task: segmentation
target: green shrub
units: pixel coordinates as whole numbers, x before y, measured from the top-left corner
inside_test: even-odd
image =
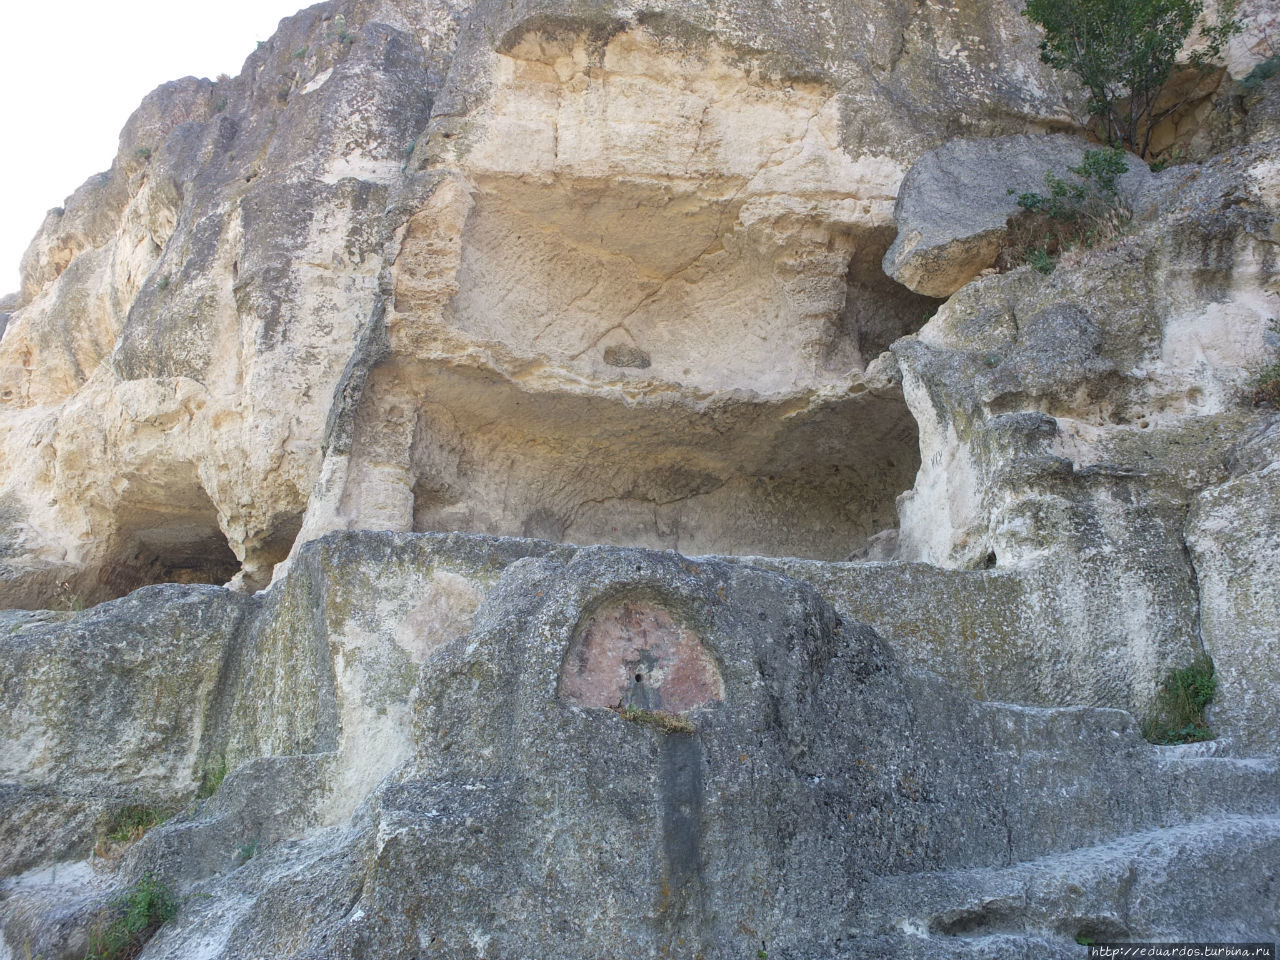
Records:
[[[1205,720],[1204,711],[1215,695],[1217,683],[1213,663],[1207,654],[1201,654],[1187,666],[1171,671],[1158,689],[1149,715],[1142,725],[1143,736],[1152,743],[1165,744],[1187,743],[1212,739],[1213,735]]]
[[[1118,179],[1128,168],[1124,152],[1118,148],[1086,150],[1079,165],[1068,169],[1071,179],[1065,179],[1050,171],[1045,174],[1047,193],[1025,192],[1018,195],[1017,202],[1024,214],[1011,224],[1006,245],[997,262],[998,268],[1009,269],[1025,262],[1041,273],[1048,274],[1054,270],[1053,257],[1072,247],[1091,247],[1121,232],[1132,216],[1118,196]]]
[[[84,960],[131,960],[139,954],[147,942],[162,925],[177,914],[178,901],[169,888],[151,874],[147,874],[129,889],[111,902],[94,921],[89,934],[89,949]]]
[[[1040,46],[1042,60],[1056,68],[1074,72],[1089,93],[1089,109],[1098,119],[1104,141],[1123,145],[1144,158],[1149,150],[1152,131],[1159,122],[1179,110],[1187,101],[1162,99],[1185,42],[1198,23],[1201,45],[1186,66],[1205,73],[1220,56],[1229,38],[1242,30],[1233,0],[1221,0],[1217,18],[1204,20],[1204,0],[1028,0],[1024,14],[1046,31]]]
[[[1111,209],[1118,205],[1118,178],[1128,170],[1124,152],[1117,148],[1084,151],[1080,166],[1066,168],[1075,177],[1071,183],[1049,172],[1044,175],[1049,192],[1048,196],[1032,192],[1023,193],[1018,196],[1018,206],[1029,212],[1043,214],[1055,220],[1078,221],[1087,216]]]

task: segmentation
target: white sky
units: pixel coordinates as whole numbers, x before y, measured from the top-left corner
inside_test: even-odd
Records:
[[[5,42],[0,61],[0,244],[0,296],[18,289],[19,259],[49,208],[57,206],[90,175],[108,168],[114,158],[119,131],[145,94],[163,82],[186,76],[236,75],[256,43],[272,35],[279,20],[310,4],[310,0],[217,0],[195,4],[185,0],[40,0],[8,4],[3,19]]]

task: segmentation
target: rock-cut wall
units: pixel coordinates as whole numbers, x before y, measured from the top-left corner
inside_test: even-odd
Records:
[[[1280,933],[1280,772],[1277,412],[1260,387],[1280,355],[1280,76],[1243,86],[1217,74],[1172,126],[1197,158],[1156,173],[1130,155],[1106,229],[1038,270],[1018,262],[1019,192],[1036,190],[1090,150],[1080,90],[1039,62],[1036,35],[1013,0],[977,5],[726,0],[331,0],[288,18],[233,79],[176,81],[156,89],[126,124],[116,162],[48,215],[22,263],[22,289],[0,307],[0,957],[81,958],[135,883],[163,883],[178,907],[141,952],[142,958],[703,958],[1076,957],[1084,940],[1275,940]],[[1217,680],[1205,742],[1155,746],[1140,735],[1171,673],[1208,654]],[[1263,56],[1267,12],[1248,5],[1249,31],[1232,49],[1233,77]]]
[[[101,600],[150,582],[195,580],[262,587],[296,543],[332,529],[456,530],[727,553],[844,558],[895,522],[894,498],[910,486],[919,462],[916,429],[899,387],[867,367],[896,338],[919,327],[937,303],[889,280],[879,263],[894,234],[893,202],[907,162],[948,135],[1010,132],[1071,123],[1059,82],[1033,60],[1034,37],[1009,10],[689,3],[639,12],[613,5],[398,3],[326,3],[289,18],[234,79],[174,82],[154,91],[124,129],[117,161],[50,214],[23,262],[23,287],[0,348],[0,503],[8,520],[3,599],[13,606]],[[1028,65],[1016,84],[994,66],[1010,60]]]

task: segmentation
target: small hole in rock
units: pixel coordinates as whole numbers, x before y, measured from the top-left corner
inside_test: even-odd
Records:
[[[635,679],[636,683],[642,683],[642,676],[639,672],[635,675]]]

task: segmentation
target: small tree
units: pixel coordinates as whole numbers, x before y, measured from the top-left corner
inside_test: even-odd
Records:
[[[1144,157],[1148,152],[1153,128],[1182,105],[1182,101],[1156,109],[1175,66],[1177,55],[1203,14],[1204,0],[1028,0],[1024,14],[1046,30],[1040,45],[1042,59],[1053,67],[1073,71],[1089,91],[1091,111],[1100,118],[1104,136],[1111,144],[1121,144]],[[1227,40],[1241,29],[1232,0],[1221,0],[1217,20],[1201,24],[1202,46],[1189,58],[1188,67],[1205,72],[1218,59]]]

